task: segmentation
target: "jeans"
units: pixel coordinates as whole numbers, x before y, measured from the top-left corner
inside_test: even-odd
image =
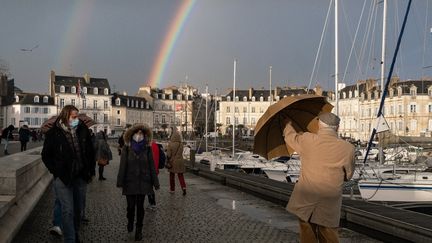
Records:
[[[57,226],[61,228],[62,230],[62,214],[60,201],[57,197],[56,187],[55,186],[53,187],[55,199],[53,214],[53,222],[52,222],[54,226]]]
[[[54,186],[56,194],[56,198],[60,201],[61,209],[63,232],[64,238],[64,242],[69,243],[75,243],[77,237],[81,219],[81,215],[83,206],[83,199],[85,195],[86,189],[86,183],[83,179],[79,178],[74,178],[70,185],[66,186],[58,177],[54,181]]]
[[[4,144],[4,150],[6,151],[8,147],[8,144],[9,140],[7,139],[2,139]]]

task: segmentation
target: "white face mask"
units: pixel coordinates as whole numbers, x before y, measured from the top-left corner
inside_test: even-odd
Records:
[[[145,137],[141,134],[134,134],[133,136],[133,140],[137,142],[141,142],[144,138]]]

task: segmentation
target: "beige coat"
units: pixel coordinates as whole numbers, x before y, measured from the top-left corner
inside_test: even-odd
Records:
[[[301,168],[299,180],[296,184],[286,209],[297,216],[304,221],[309,222],[328,227],[339,227],[343,182],[348,180],[352,177],[354,170],[354,146],[338,137],[336,131],[330,128],[320,128],[317,134],[307,132],[302,134],[298,134],[289,123],[284,130],[285,142],[291,146],[300,156],[301,160]]]
[[[172,168],[168,170],[170,171],[168,172],[177,173],[184,173],[185,171],[185,165],[183,157],[183,147],[182,140],[180,134],[177,130],[175,130],[172,135],[168,144],[167,153],[167,158],[169,158],[168,162],[172,164]]]

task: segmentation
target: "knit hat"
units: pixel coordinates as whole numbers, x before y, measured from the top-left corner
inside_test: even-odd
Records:
[[[338,126],[340,122],[340,118],[336,115],[332,113],[325,112],[323,113],[322,113],[318,116],[319,120],[326,124],[330,126]]]

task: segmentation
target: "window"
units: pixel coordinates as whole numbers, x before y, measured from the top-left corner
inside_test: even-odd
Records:
[[[243,98],[243,101],[247,101],[247,97],[245,95]]]
[[[43,107],[43,112],[44,114],[48,114],[49,112],[49,108],[45,107],[44,109]]]
[[[245,124],[246,126],[247,122],[247,117],[243,117],[243,124]]]
[[[98,89],[96,86],[93,90],[93,94],[97,95],[98,93]]]
[[[431,97],[432,97],[432,88],[429,88],[428,91],[428,96]]]
[[[228,105],[226,108],[226,112],[229,113],[230,111],[230,107]]]
[[[390,106],[390,114],[393,115],[394,113],[394,106],[392,106],[394,105]]]
[[[165,124],[166,122],[166,116],[164,113],[161,117],[162,123]]]
[[[142,100],[140,103],[140,108],[144,108],[144,102]]]
[[[246,113],[247,111],[247,107],[243,107],[243,113]]]
[[[105,114],[103,116],[103,121],[104,123],[108,123],[108,116],[109,115]]]
[[[252,102],[255,102],[255,96],[252,97]]]
[[[413,120],[415,119],[411,120],[410,125],[410,130],[412,131],[416,131],[417,129],[417,120]]]
[[[177,100],[181,100],[182,97],[181,94],[178,94],[177,96]]]
[[[65,88],[62,84],[62,86],[60,86],[60,93],[65,93]]]
[[[235,113],[239,113],[239,109],[236,105],[235,109]]]
[[[39,113],[39,107],[33,107],[33,112],[31,112],[36,114]]]
[[[34,99],[34,103],[39,103],[39,96],[35,96]]]
[[[432,111],[432,105],[430,103],[428,106],[428,112],[431,113]]]
[[[127,107],[131,106],[130,105],[130,101],[131,100],[127,99]]]
[[[262,107],[260,107],[260,113],[263,113],[264,111]]]
[[[83,99],[82,102],[82,108],[84,109],[88,108],[86,106],[86,99]]]
[[[15,98],[15,102],[19,102],[19,96],[16,95]]]
[[[236,103],[238,100],[239,102],[239,97],[237,95],[235,98]]]
[[[404,122],[400,121],[398,123],[398,129],[399,131],[403,131],[403,123]]]
[[[255,118],[253,116],[251,119],[251,124],[254,125],[255,125]]]
[[[107,89],[109,88],[105,88],[104,91],[104,95],[108,95],[109,90]]]
[[[71,99],[71,105],[75,106],[75,99]]]
[[[97,100],[94,100],[94,107],[92,108],[97,109],[98,107]]]
[[[229,125],[230,123],[230,117],[226,117],[226,124]]]
[[[73,86],[71,88],[71,93],[75,94],[76,92],[76,88],[77,87]]]
[[[118,117],[116,120],[116,125],[119,126],[121,125],[121,121]]]
[[[146,109],[149,109],[149,103],[146,103]]]
[[[108,101],[104,100],[104,109],[108,109]]]
[[[87,87],[83,87],[82,89],[84,94],[87,94]]]
[[[416,104],[410,104],[410,113],[415,113],[416,111]]]
[[[235,118],[235,124],[239,124],[239,121],[237,116],[233,118]]]
[[[93,115],[93,119],[96,123],[97,121],[97,113],[94,113]]]
[[[228,102],[231,101],[231,97],[229,96],[227,96],[227,100]]]
[[[264,101],[264,99],[261,95],[260,100],[260,102]]]
[[[174,117],[172,116],[170,116],[170,123],[173,124],[174,122]]]
[[[157,124],[159,123],[159,117],[157,113],[154,117],[154,123]]]
[[[251,113],[255,113],[255,107],[251,107]]]
[[[118,115],[122,113],[121,112],[120,110],[117,110],[117,113]]]
[[[403,112],[403,106],[402,105],[398,105],[398,110],[399,114],[402,114]]]
[[[64,99],[60,99],[60,108],[62,109],[65,105],[65,103]]]
[[[48,103],[48,98],[49,97],[45,96],[43,98],[43,103]]]
[[[417,92],[416,87],[411,87],[410,90],[410,95],[413,97],[417,96],[416,95],[416,90]]]
[[[120,106],[120,98],[116,98],[115,102],[116,106]]]
[[[11,118],[11,124],[15,126],[16,126],[16,119],[15,118]]]
[[[138,102],[139,104],[138,100],[135,100],[135,108],[138,108],[139,106],[139,105]]]
[[[432,120],[431,118],[428,122],[428,130],[431,131],[432,131]]]

